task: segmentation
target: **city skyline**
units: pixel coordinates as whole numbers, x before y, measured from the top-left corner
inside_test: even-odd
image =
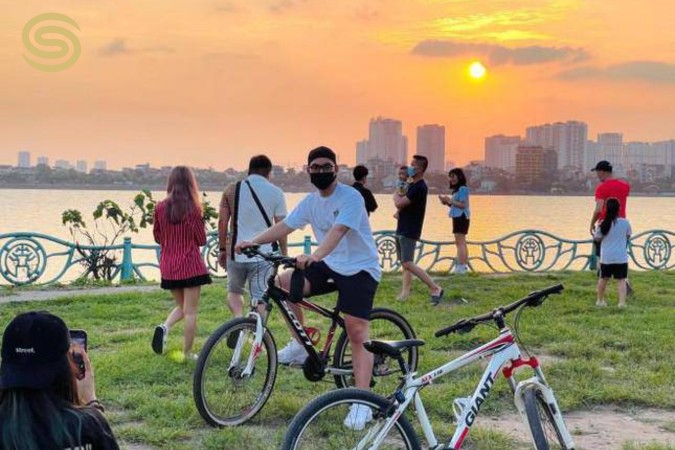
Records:
[[[625,141],[659,141],[673,138],[675,118],[675,53],[671,20],[675,13],[675,3],[666,0],[610,2],[586,2],[578,0],[531,0],[488,2],[425,0],[345,0],[337,3],[324,0],[216,0],[205,2],[92,3],[79,0],[49,2],[49,9],[73,18],[82,50],[76,64],[58,73],[40,72],[26,63],[21,37],[24,24],[45,10],[44,2],[29,0],[12,4],[0,20],[2,28],[0,76],[4,90],[0,104],[0,164],[11,164],[20,148],[53,160],[106,159],[110,168],[119,168],[133,160],[159,166],[186,163],[219,169],[244,166],[251,155],[264,152],[281,165],[301,165],[308,150],[318,145],[330,145],[345,164],[354,164],[354,142],[366,135],[369,117],[395,117],[403,123],[402,134],[413,139],[416,125],[439,123],[446,127],[446,158],[460,165],[483,157],[484,136],[520,134],[527,125],[572,120],[590,124],[588,135],[621,130]],[[488,72],[481,80],[468,75],[469,65],[479,60]]]

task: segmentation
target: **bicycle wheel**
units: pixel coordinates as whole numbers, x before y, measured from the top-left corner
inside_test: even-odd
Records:
[[[193,393],[196,406],[202,418],[212,426],[233,426],[241,424],[255,416],[264,405],[271,394],[277,373],[277,355],[274,339],[266,329],[260,349],[254,349],[254,342],[256,323],[253,318],[237,318],[224,324],[211,334],[200,353],[193,379]],[[260,351],[251,375],[242,375],[253,351]],[[235,352],[239,346],[239,358]]]
[[[569,450],[565,444],[558,427],[553,417],[553,413],[540,392],[534,387],[529,387],[524,390],[523,397],[526,413],[536,450]]]
[[[394,311],[382,308],[372,309],[370,316],[369,339],[374,340],[397,340],[412,339],[416,337],[413,329],[404,317]],[[390,357],[377,354],[374,359],[373,374],[371,385],[374,391],[384,395],[390,395],[399,383],[398,376],[388,377],[390,375],[401,372],[398,362]],[[352,370],[352,354],[346,330],[343,330],[337,341],[333,361],[333,367]],[[417,370],[418,356],[418,348],[410,348],[402,352],[411,371]],[[354,383],[353,374],[347,375],[334,375],[335,383],[338,388],[353,387]]]
[[[302,409],[293,419],[286,432],[281,446],[281,450],[339,450],[359,448],[364,449],[369,448],[387,420],[383,413],[389,405],[389,401],[382,397],[371,392],[358,389],[351,388],[331,391],[316,398]],[[417,434],[406,417],[402,414],[397,420],[378,449],[383,450],[418,450],[420,446]],[[348,428],[345,424],[345,420],[353,404],[372,408],[373,420],[366,423],[365,427],[359,431]]]

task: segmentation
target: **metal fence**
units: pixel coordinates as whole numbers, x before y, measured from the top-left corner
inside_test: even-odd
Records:
[[[50,284],[74,280],[86,273],[87,261],[106,249],[113,257],[110,272],[112,280],[159,279],[159,267],[160,249],[158,245],[135,244],[128,236],[121,244],[107,248],[81,245],[44,234],[28,232],[0,234],[0,285]],[[521,230],[490,241],[468,241],[470,270],[480,272],[505,273],[595,269],[596,261],[592,240],[575,240],[562,238],[542,230]],[[671,270],[675,265],[672,242],[675,238],[675,233],[667,230],[650,230],[635,235],[630,240],[628,250],[631,270]],[[452,270],[456,265],[454,241],[439,242],[420,240],[417,244],[415,262],[428,270],[442,272]],[[395,235],[393,231],[376,231],[374,235],[381,267],[385,271],[401,270],[397,256]],[[207,266],[214,277],[227,276],[217,262],[219,245],[217,233],[211,232],[201,252]],[[289,254],[310,253],[317,244],[306,235],[301,242],[289,243]]]

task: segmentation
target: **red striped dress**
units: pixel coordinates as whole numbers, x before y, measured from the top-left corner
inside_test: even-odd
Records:
[[[206,284],[211,282],[206,265],[200,253],[200,247],[206,244],[206,228],[198,210],[194,210],[186,215],[180,223],[172,224],[167,217],[166,208],[166,200],[158,202],[154,216],[153,236],[156,242],[161,246],[160,267],[163,288],[186,287]]]

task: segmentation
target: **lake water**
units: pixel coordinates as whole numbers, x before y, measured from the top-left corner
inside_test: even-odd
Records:
[[[528,229],[545,230],[564,238],[573,239],[587,239],[589,222],[594,203],[592,196],[557,197],[553,196],[497,196],[471,195],[471,226],[468,239],[472,241],[494,239],[517,230]],[[86,222],[92,222],[91,213],[99,202],[106,199],[114,200],[121,205],[131,205],[136,191],[63,190],[22,190],[0,189],[2,201],[2,212],[0,216],[0,233],[23,231],[38,232],[70,240],[67,228],[61,225],[61,213],[67,209],[80,209]],[[675,197],[631,197],[628,204],[628,215],[635,234],[648,229],[675,229]],[[447,208],[441,205],[437,198],[429,196],[423,238],[437,241],[452,240],[451,222],[447,215]],[[395,229],[394,208],[390,194],[377,194],[376,198],[380,207],[371,217],[372,230]],[[132,237],[133,241],[139,243],[153,243],[151,230],[147,229]],[[290,211],[306,194],[290,193],[285,196]],[[206,192],[211,203],[217,207],[220,199],[220,192]],[[303,235],[312,233],[308,228],[294,233],[290,241],[301,240]],[[164,192],[152,192],[156,199],[164,198]]]

